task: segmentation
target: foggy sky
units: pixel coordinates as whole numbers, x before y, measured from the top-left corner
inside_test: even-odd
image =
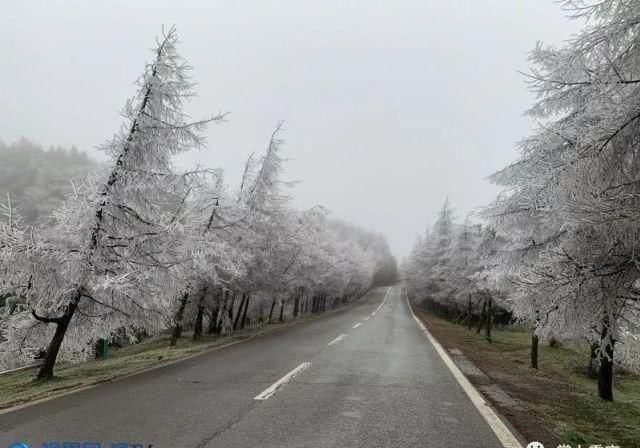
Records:
[[[459,218],[492,200],[498,192],[484,178],[516,157],[515,144],[533,125],[523,114],[532,99],[518,70],[528,70],[527,54],[538,40],[559,44],[577,29],[552,0],[422,0],[352,1],[343,0],[113,1],[31,1],[3,3],[0,21],[0,138],[8,144],[23,136],[43,145],[75,145],[97,157],[94,148],[113,135],[122,121],[119,113],[126,99],[135,93],[134,80],[141,74],[162,24],[176,25],[182,42],[179,49],[193,67],[199,95],[187,108],[196,119],[220,111],[230,113],[227,123],[208,129],[208,149],[188,156],[181,164],[199,163],[225,169],[227,182],[237,183],[247,154],[263,151],[277,121],[284,118],[288,179],[302,181],[295,190],[297,206],[326,205],[336,216],[386,234],[397,256],[408,254],[415,236],[433,221],[447,194]]]

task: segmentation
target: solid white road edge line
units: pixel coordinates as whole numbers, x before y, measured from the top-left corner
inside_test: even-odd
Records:
[[[518,440],[492,409],[490,405],[468,380],[455,364],[448,354],[436,339],[431,334],[419,318],[416,316],[411,307],[405,290],[406,301],[410,311],[414,319],[422,330],[454,377],[482,416],[496,435],[503,447],[508,448],[523,448]]]
[[[337,343],[342,341],[343,339],[347,337],[347,334],[342,334],[340,335],[330,342],[329,341],[328,346],[330,346]]]
[[[355,329],[362,325],[362,323],[360,322],[357,323],[351,328]]]
[[[368,321],[369,320],[371,316],[368,316],[364,318],[364,321]]]
[[[256,400],[265,400],[269,398],[274,395],[278,388],[289,382],[289,381],[304,370],[311,366],[311,362],[303,362],[284,376],[277,381],[254,398]]]

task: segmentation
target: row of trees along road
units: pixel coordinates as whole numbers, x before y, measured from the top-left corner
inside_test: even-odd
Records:
[[[37,378],[51,379],[57,359],[78,361],[92,355],[96,341],[122,335],[156,334],[169,330],[175,345],[185,327],[192,329],[194,339],[205,333],[226,334],[255,322],[281,320],[309,312],[318,312],[361,296],[377,278],[392,279],[396,268],[383,237],[329,218],[321,206],[302,211],[291,207],[290,184],[283,180],[281,125],[277,126],[262,157],[247,159],[241,184],[232,190],[224,184],[221,170],[200,169],[179,173],[172,164],[172,157],[203,145],[202,131],[208,124],[223,121],[223,114],[192,123],[183,110],[183,102],[194,95],[189,68],[176,50],[177,34],[173,28],[158,40],[153,59],[138,82],[139,92],[124,106],[125,125],[102,149],[110,161],[108,169],[90,174],[85,181],[73,185],[74,191],[43,226],[24,226],[9,199],[2,209],[4,217],[0,229],[0,295],[3,299],[0,323],[0,365],[7,367],[30,362],[34,352],[44,348],[44,361]]]
[[[585,28],[560,49],[538,45],[529,56],[534,66],[526,78],[538,98],[527,113],[539,122],[538,129],[520,143],[520,158],[490,178],[505,190],[484,212],[488,227],[459,226],[452,232],[445,207],[430,237],[418,242],[407,267],[412,293],[461,307],[467,297],[469,310],[474,306],[473,296],[493,299],[495,304],[532,327],[532,366],[537,367],[537,344],[540,336],[590,341],[592,357],[590,367],[597,370],[598,394],[604,400],[613,400],[614,363],[622,362],[637,370],[639,361],[640,285],[640,68],[640,0],[568,1],[565,6],[573,16],[587,20]],[[435,254],[435,259],[425,260],[426,254]]]

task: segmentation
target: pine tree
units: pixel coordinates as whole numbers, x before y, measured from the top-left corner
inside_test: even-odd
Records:
[[[182,110],[184,101],[195,94],[188,74],[189,68],[176,51],[177,35],[173,27],[158,40],[153,59],[138,82],[140,89],[136,97],[126,103],[123,114],[127,122],[118,134],[101,148],[112,162],[109,172],[91,177],[57,213],[57,224],[45,237],[51,247],[47,272],[33,272],[32,282],[25,294],[29,296],[33,317],[38,321],[55,327],[38,378],[47,380],[53,376],[53,369],[67,331],[74,320],[76,326],[90,327],[89,335],[107,337],[110,330],[126,321],[138,318],[145,320],[163,305],[153,302],[153,289],[161,290],[168,269],[176,263],[175,234],[178,230],[175,217],[181,213],[180,205],[189,193],[189,176],[173,173],[171,157],[203,144],[198,132],[211,120],[191,122]],[[53,295],[49,293],[47,284],[54,278],[60,287]],[[139,287],[146,284],[152,290],[143,292]],[[100,325],[95,317],[102,317]]]

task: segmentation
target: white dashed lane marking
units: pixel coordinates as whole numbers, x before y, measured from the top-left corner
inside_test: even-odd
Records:
[[[312,365],[310,362],[303,362],[284,376],[277,381],[254,398],[256,400],[265,400],[269,398],[275,394],[278,389],[287,383],[293,378],[300,373]]]
[[[329,341],[328,346],[330,346],[337,343],[341,342],[343,339],[347,337],[347,334],[342,334],[340,335],[330,342]]]

